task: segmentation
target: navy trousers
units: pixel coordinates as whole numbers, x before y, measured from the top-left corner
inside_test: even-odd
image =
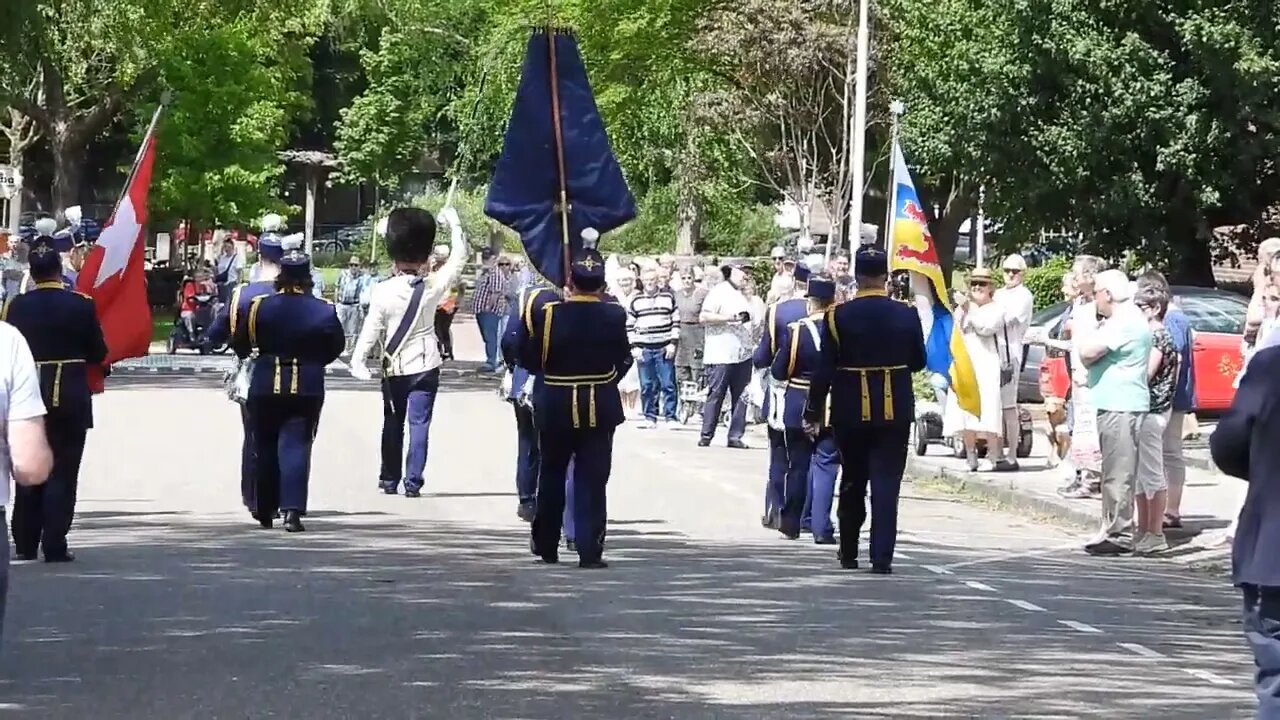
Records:
[[[249,398],[249,405],[257,456],[257,518],[274,517],[277,510],[306,513],[312,448],[323,404],[323,398],[310,396],[260,396]]]
[[[1256,668],[1255,681],[1255,691],[1258,701],[1257,720],[1280,720],[1280,587],[1264,587],[1245,585],[1241,587],[1243,597],[1243,629],[1254,656]]]
[[[839,450],[834,437],[830,431],[826,431],[817,438],[809,470],[809,482],[810,486],[805,520],[815,539],[832,537],[834,533],[831,517],[831,513],[836,489],[836,481],[839,470]]]
[[[517,428],[517,452],[516,487],[520,503],[534,502],[536,495],[540,461],[541,457],[533,411],[530,407],[513,402]]]
[[[809,471],[813,450],[813,441],[801,429],[787,429],[784,433],[786,464],[784,476],[785,480],[782,495],[782,501],[780,530],[786,535],[795,536],[800,533],[803,514],[809,487]]]
[[[769,453],[768,476],[765,493],[765,516],[770,517],[781,512],[783,501],[783,492],[785,484],[787,461],[787,451],[784,431],[778,430],[771,427],[768,430]]]
[[[33,487],[17,486],[15,491],[12,525],[13,540],[16,552],[23,555],[34,555],[41,546],[46,557],[59,557],[67,553],[66,537],[72,525],[77,494],[78,478],[87,432],[86,424],[83,418],[50,413],[45,418],[46,433],[53,458],[52,469],[46,483]]]
[[[723,404],[727,396],[730,403],[730,418],[728,436],[730,442],[741,440],[745,432],[747,403],[743,394],[751,379],[751,361],[748,359],[736,364],[709,364],[704,367],[707,375],[708,394],[703,411],[701,438],[708,441],[714,438]]]
[[[835,432],[843,469],[838,506],[839,535],[842,557],[849,561],[857,557],[860,531],[867,518],[866,496],[869,487],[871,496],[870,559],[874,565],[891,565],[896,542],[898,505],[902,478],[905,469],[910,429],[909,422],[881,426],[861,425],[850,428],[837,428]]]
[[[383,406],[383,421],[381,451],[380,486],[386,489],[399,488],[402,467],[405,490],[419,491],[425,485],[424,472],[428,451],[429,431],[439,384],[439,368],[427,372],[412,375],[385,377],[382,382]],[[408,453],[403,452],[406,421],[408,425],[409,444]]]
[[[243,438],[241,452],[241,491],[243,504],[253,514],[257,514],[257,504],[256,451],[248,407],[247,403],[240,405],[243,433]]]
[[[563,526],[576,543],[580,560],[597,561],[602,555],[607,523],[606,487],[611,468],[614,431],[611,427],[575,430],[540,429],[539,434],[542,455],[537,498],[537,509],[531,532],[535,552],[544,556],[556,551]],[[566,501],[567,483],[571,461],[573,466],[572,528],[567,527]]]

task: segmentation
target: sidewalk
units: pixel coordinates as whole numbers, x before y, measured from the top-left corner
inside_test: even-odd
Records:
[[[1038,429],[1031,456],[1020,460],[1021,469],[1016,472],[969,472],[963,459],[956,458],[945,445],[930,445],[926,456],[909,456],[908,474],[917,481],[940,485],[957,493],[998,505],[1009,511],[1080,527],[1083,533],[1095,531],[1100,523],[1100,499],[1064,499],[1056,493],[1065,482],[1065,470],[1047,467],[1048,441]],[[1217,472],[1209,459],[1207,449],[1187,450],[1188,467],[1182,507],[1184,529],[1165,532],[1171,548],[1164,556],[1180,562],[1212,565],[1229,564],[1230,546],[1204,548],[1196,538],[1200,535],[1225,528],[1232,522],[1247,489],[1245,483]]]

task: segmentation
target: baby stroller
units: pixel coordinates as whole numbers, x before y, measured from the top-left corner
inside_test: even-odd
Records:
[[[925,455],[930,444],[945,445],[957,457],[964,458],[964,444],[956,437],[943,437],[943,410],[946,405],[947,391],[934,385],[936,402],[917,402],[914,426],[914,449],[917,456]],[[1018,441],[1015,449],[1016,457],[1021,459],[1029,457],[1031,453],[1034,434],[1034,427],[1031,414],[1027,409],[1018,407]],[[988,450],[986,441],[979,439],[975,447],[979,458],[986,458]]]
[[[172,328],[167,343],[167,353],[176,354],[179,349],[194,349],[203,355],[211,353],[221,354],[227,352],[228,346],[225,342],[215,347],[209,345],[207,336],[216,315],[222,306],[217,298],[216,291],[196,285],[194,279],[186,278],[183,283],[184,296],[188,291],[195,290],[189,297],[193,312],[189,328],[187,322],[182,317],[182,308],[181,303],[175,315]]]

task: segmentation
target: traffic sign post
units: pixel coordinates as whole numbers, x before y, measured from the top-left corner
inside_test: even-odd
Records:
[[[4,201],[6,220],[5,225],[13,236],[17,236],[20,231],[21,206],[22,194],[22,176],[19,170],[9,165],[0,165],[0,200]]]

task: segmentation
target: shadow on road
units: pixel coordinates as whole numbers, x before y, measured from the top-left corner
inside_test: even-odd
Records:
[[[1044,614],[1026,613],[909,565],[890,578],[834,570],[829,556],[783,542],[740,545],[691,540],[647,519],[613,526],[606,572],[534,564],[521,529],[452,524],[412,525],[340,513],[314,513],[305,536],[258,530],[252,523],[139,513],[84,513],[77,537],[81,559],[73,566],[14,566],[0,705],[40,718],[591,718],[767,719],[786,718],[1068,718],[1093,717],[1230,718],[1244,714],[1241,687],[1169,690],[1153,680],[1151,660],[1115,653],[1126,610],[1156,617],[1142,631],[1190,645],[1220,645],[1230,626],[1199,624],[1175,580],[1136,580],[1123,566],[1101,565],[1098,577],[1083,577],[1043,557],[994,570],[991,581],[1100,611],[1118,623],[1099,637],[1074,633]],[[917,558],[947,559],[947,548],[918,544],[908,549]]]

